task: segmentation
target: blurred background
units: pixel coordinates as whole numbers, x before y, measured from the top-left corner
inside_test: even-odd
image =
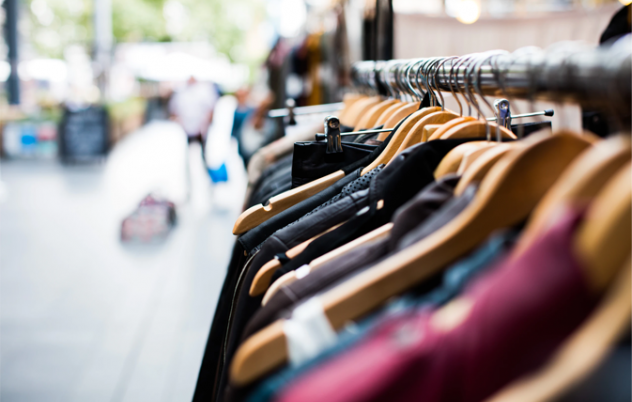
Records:
[[[630,1],[582,0],[13,0],[0,0],[3,37],[0,46],[0,400],[7,401],[190,401],[233,241],[232,226],[241,211],[247,182],[245,167],[256,150],[292,131],[282,119],[267,118],[268,110],[283,107],[290,98],[299,106],[338,102],[349,89],[349,69],[354,61],[456,55],[495,49],[513,50],[530,45],[545,47],[559,41],[580,40],[595,45],[615,12]],[[561,118],[580,120],[578,112],[569,111]],[[322,115],[303,117],[320,123]]]

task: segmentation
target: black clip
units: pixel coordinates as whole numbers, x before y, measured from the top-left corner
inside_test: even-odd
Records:
[[[325,118],[324,129],[327,140],[327,146],[326,153],[329,154],[338,153],[342,153],[343,151],[341,143],[340,123],[338,118],[334,116],[329,116]]]

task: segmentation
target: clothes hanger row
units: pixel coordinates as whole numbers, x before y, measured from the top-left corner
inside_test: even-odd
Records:
[[[512,144],[496,145],[481,153],[479,147],[461,152],[460,163],[469,163],[461,180],[481,182],[480,189],[472,203],[452,221],[431,236],[388,258],[350,280],[322,294],[318,299],[324,315],[334,329],[373,310],[386,300],[422,281],[473,248],[495,229],[519,222],[533,212],[532,217],[516,250],[516,254],[546,227],[545,220],[555,214],[554,208],[566,203],[585,202],[586,197],[597,199],[590,208],[587,218],[578,231],[574,242],[587,262],[585,276],[596,292],[602,293],[629,254],[629,196],[621,198],[615,190],[629,177],[629,166],[620,180],[612,175],[630,159],[630,141],[611,141],[598,146],[593,138],[565,132],[554,135],[543,134]],[[498,91],[505,93],[511,88],[503,71],[510,71],[503,52],[489,52],[484,54],[448,58],[407,61],[398,68],[408,77],[416,69],[415,84],[406,96],[415,93],[413,100],[423,103],[420,94],[427,98],[430,112],[418,109],[393,134],[390,144],[398,151],[405,141],[395,139],[406,123],[411,132],[417,127],[416,142],[431,139],[436,134],[463,134],[459,125],[450,125],[453,120],[476,124],[489,139],[493,130],[499,139],[505,124],[492,125],[470,116],[463,117],[463,105],[459,102],[460,115],[442,108],[440,75],[445,75],[445,83],[458,101],[455,90],[481,117],[483,104],[493,111],[499,121],[507,119],[498,103],[496,109],[483,98],[491,82],[496,82]],[[247,339],[236,354],[231,367],[231,380],[238,385],[247,383],[286,361],[288,355],[282,320],[278,321]],[[620,93],[629,92],[629,88],[623,88],[616,94],[607,70],[616,75],[627,68],[628,82],[631,70],[629,47],[625,58],[620,48],[609,60],[591,58],[609,66],[592,64],[586,73],[587,77],[596,71],[607,74],[601,78],[607,89],[594,91],[598,96],[613,95],[602,100],[607,106],[620,99]],[[434,114],[446,120],[432,134],[420,129],[419,124]],[[391,227],[382,227],[379,231],[364,237],[369,239],[384,236]],[[494,81],[485,81],[485,68],[496,68]],[[567,64],[586,58],[566,56]],[[310,264],[310,270],[318,267],[317,260]],[[390,89],[404,87],[390,82]],[[617,183],[601,188],[612,179]],[[458,195],[462,190],[460,184],[454,192]],[[387,79],[393,75],[376,74]],[[562,181],[557,180],[560,176],[569,178]],[[553,88],[550,92],[554,94],[560,89]],[[397,69],[391,62],[389,69]],[[403,76],[398,71],[393,77]],[[347,250],[356,245],[349,243]]]
[[[474,141],[465,143],[456,147],[444,157],[435,172],[435,177],[439,178],[449,173],[461,173],[462,177],[454,193],[460,195],[471,183],[480,182],[496,162],[513,148],[516,144],[481,141]],[[278,260],[272,260],[262,268],[252,284],[250,294],[254,296],[267,292],[264,301],[269,299],[285,282],[294,280],[293,275],[288,275],[279,283],[269,289],[270,283],[269,279],[281,265]],[[357,246],[373,240],[375,236],[383,236],[389,234],[391,227],[383,227],[365,236],[363,240],[358,239]],[[293,249],[286,253],[291,260],[299,253],[293,253]],[[303,250],[307,245],[301,244],[295,248]],[[330,254],[334,255],[339,254],[339,250],[335,250]],[[317,268],[317,262],[314,267],[310,263],[310,269]],[[331,259],[325,254],[325,259]],[[353,248],[351,243],[348,248]],[[585,139],[591,139],[588,135]]]
[[[420,109],[410,115],[406,123],[397,130],[390,142],[379,156],[367,167],[363,168],[362,175],[381,164],[386,164],[398,153],[418,142],[426,141],[429,137],[421,130],[429,123],[444,123],[457,117],[456,113],[435,106]],[[271,279],[274,274],[281,266],[281,262],[277,259],[272,259],[261,268],[252,282],[249,292],[251,296],[258,296],[267,291],[271,284]],[[459,127],[455,126],[445,135],[452,135],[449,138],[483,137],[487,131],[487,137],[491,140],[488,122],[481,122],[475,119],[465,119]],[[334,153],[338,150],[342,151],[340,140],[339,121],[334,117],[324,119],[327,139],[327,153]],[[481,179],[491,166],[502,154],[497,154],[496,158],[489,161],[481,166],[474,169],[477,173],[469,176],[468,180]],[[459,166],[464,155],[456,150],[446,157],[449,166]],[[287,258],[292,259],[305,249],[309,240],[286,252]],[[505,128],[497,127],[497,139],[504,138],[515,139],[514,134]],[[461,150],[466,147],[485,145],[492,145],[491,142],[482,141],[464,144],[457,148]],[[469,89],[464,97],[473,103],[472,94]],[[509,111],[508,101],[502,100],[506,110]],[[430,87],[433,82],[429,82]]]
[[[319,296],[318,301],[326,318],[335,330],[375,309],[387,300],[435,274],[477,245],[496,229],[512,225],[525,219],[571,163],[584,152],[590,152],[592,144],[591,139],[568,133],[552,135],[544,133],[535,136],[508,151],[494,164],[482,180],[479,191],[472,202],[462,213],[432,235],[389,257],[374,266]],[[608,201],[614,196],[608,196],[598,206],[597,211],[610,212],[607,219],[595,212],[579,230],[576,240],[579,250],[585,250],[585,260],[592,262],[586,266],[586,278],[597,291],[603,290],[629,253],[629,236],[622,235],[630,226],[623,207],[629,199]],[[283,363],[288,357],[283,320],[279,320],[247,339],[237,352],[231,366],[231,380],[237,384],[245,384]],[[610,259],[598,258],[608,243]],[[617,236],[621,236],[622,241],[613,241]],[[614,223],[599,225],[601,221]],[[589,162],[596,157],[590,154]]]
[[[484,97],[503,94],[505,98],[545,99],[557,102],[570,101],[602,110],[620,127],[628,129],[632,90],[630,50],[632,39],[629,35],[608,48],[591,49],[559,45],[543,50],[531,47],[513,52],[493,51],[462,56],[440,57],[409,60],[366,61],[353,64],[352,73],[354,87],[360,95],[344,102],[344,106],[339,115],[340,124],[354,128],[354,132],[373,128],[382,122],[384,132],[379,133],[378,140],[384,140],[390,135],[391,139],[386,148],[361,174],[365,174],[380,164],[387,163],[399,152],[416,143],[442,138],[486,137],[489,141],[494,131],[497,139],[516,136],[502,124],[491,123],[484,115],[483,106],[487,107],[495,120],[499,120],[499,112]],[[233,234],[242,234],[292,206],[323,190],[345,176],[344,171],[338,171],[271,198],[266,206],[259,204],[250,208],[240,215],[233,228]],[[458,101],[459,113],[445,110],[442,92],[450,91]],[[466,101],[468,113],[466,117],[458,94]],[[477,117],[472,116],[472,109],[477,112]],[[399,125],[398,130],[391,130]]]

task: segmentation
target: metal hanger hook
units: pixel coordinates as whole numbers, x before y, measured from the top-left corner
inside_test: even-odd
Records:
[[[470,95],[468,88],[467,69],[468,66],[474,56],[475,55],[470,54],[460,58],[455,77],[456,77],[456,84],[459,91],[468,105],[468,116],[472,116],[472,110],[473,102],[469,95]],[[463,83],[463,89],[459,84],[459,74],[461,74],[461,79]]]
[[[405,81],[406,85],[409,89],[414,97],[421,101],[423,97],[422,92],[415,89],[413,84],[414,76],[411,78],[410,74],[413,70],[416,65],[420,63],[420,60],[412,60],[408,65],[406,69],[405,76]]]
[[[442,58],[438,61],[433,77],[433,82],[436,88],[441,99],[441,107],[442,111],[445,111],[445,101],[442,94],[437,81],[437,74],[439,71],[439,69],[443,69],[442,70],[445,75],[445,70],[444,66],[446,62],[447,61],[452,59],[454,57],[448,57],[446,58]]]
[[[453,96],[457,102],[459,107],[459,112],[460,116],[463,116],[463,108],[460,100],[452,85],[452,79],[454,71],[455,61],[456,61],[460,58],[457,56],[453,56],[448,59],[452,62],[451,63],[450,70],[447,77],[447,83]],[[445,64],[442,66],[445,68]],[[444,71],[445,74],[445,69]]]
[[[442,58],[431,58],[426,65],[426,69],[424,73],[424,77],[428,88],[429,88],[429,92],[432,99],[431,100],[432,106],[439,104],[436,92],[435,92],[432,81],[432,70],[437,61]]]
[[[398,66],[396,70],[397,72],[395,77],[395,81],[399,90],[400,94],[400,99],[407,100],[411,95],[405,82],[405,73],[407,69],[408,65],[408,60],[403,60]]]
[[[415,81],[420,89],[423,87],[425,90],[422,100],[423,100],[423,97],[427,94],[432,97],[432,94],[430,94],[430,90],[424,81],[422,76],[425,65],[428,63],[429,59],[421,59],[421,62],[419,67],[416,72],[415,77]]]
[[[497,115],[496,110],[488,101],[485,97],[482,90],[481,83],[481,75],[482,69],[484,65],[488,64],[491,59],[505,53],[506,52],[500,51],[490,51],[481,54],[477,61],[475,62],[473,67],[476,71],[474,75],[474,80],[473,84],[474,90],[488,107],[491,111],[493,115]],[[486,136],[488,141],[491,140],[491,135],[490,130],[489,123],[486,118],[484,119],[486,126]],[[500,127],[497,123],[496,128],[496,133],[497,139],[500,139]]]

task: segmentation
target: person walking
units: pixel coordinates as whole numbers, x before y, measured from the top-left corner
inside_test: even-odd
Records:
[[[207,83],[198,82],[195,77],[191,76],[187,81],[186,85],[174,92],[169,102],[169,109],[170,119],[178,123],[183,129],[187,136],[187,141],[190,146],[198,142],[201,149],[202,159],[204,166],[204,170],[207,171],[205,151],[206,136],[210,125],[213,119],[213,112],[217,101],[219,97],[219,93],[214,85]],[[191,191],[191,187],[190,164],[187,156],[187,178],[189,186],[189,194]]]
[[[188,144],[199,142],[204,149],[204,142],[207,130],[212,120],[214,107],[219,95],[213,85],[198,82],[195,77],[191,76],[185,86],[175,92],[172,97],[169,104],[169,110],[171,119],[179,123],[187,134]]]

